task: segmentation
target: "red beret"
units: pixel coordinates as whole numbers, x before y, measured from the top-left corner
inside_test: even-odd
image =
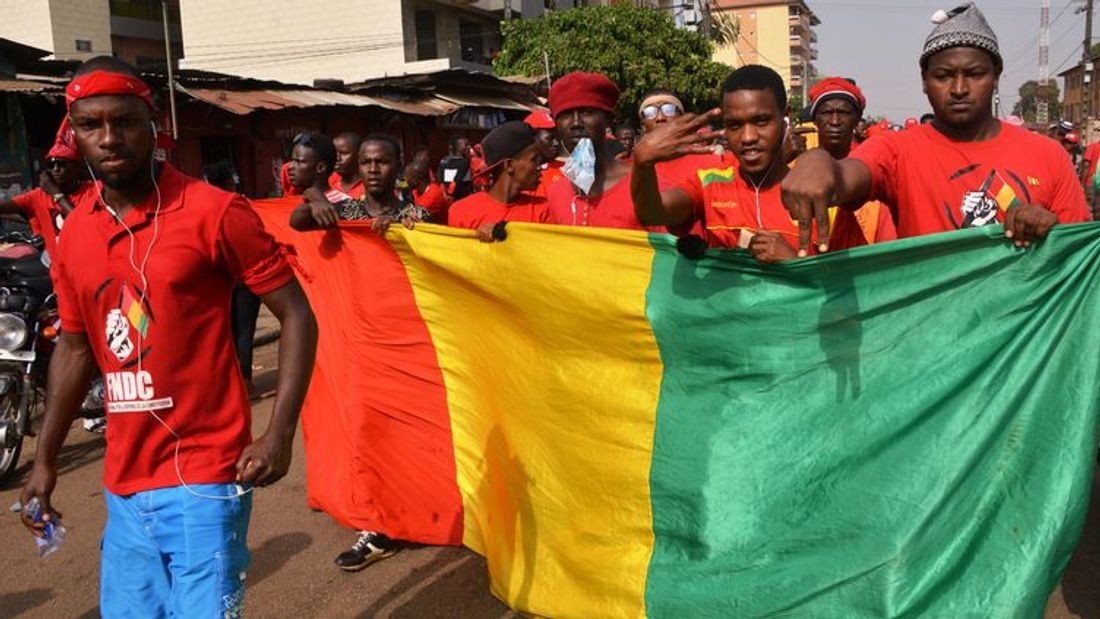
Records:
[[[851,81],[842,77],[827,77],[812,86],[808,93],[812,102],[811,109],[811,117],[815,114],[819,105],[829,99],[840,98],[847,100],[856,107],[857,112],[861,114],[866,107],[866,100],[860,88]]]
[[[619,88],[608,78],[601,74],[576,71],[568,74],[554,82],[549,92],[548,102],[552,116],[556,118],[560,113],[577,108],[591,108],[614,113],[620,96]]]

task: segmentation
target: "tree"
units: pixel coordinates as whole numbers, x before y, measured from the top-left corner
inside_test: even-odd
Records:
[[[502,23],[503,45],[494,63],[494,73],[503,76],[520,75],[545,76],[544,53],[548,55],[551,73],[554,78],[575,70],[604,73],[623,90],[618,110],[620,118],[633,118],[642,94],[651,88],[662,87],[676,92],[689,110],[701,111],[718,105],[721,85],[731,68],[711,60],[713,49],[711,43],[696,33],[677,28],[666,12],[636,6],[630,3],[618,3],[606,6],[583,7],[548,13],[539,18],[509,20]]]
[[[1019,89],[1019,99],[1013,108],[1013,114],[1022,118],[1029,123],[1036,122],[1037,111],[1039,99],[1039,86],[1037,80],[1029,80],[1021,85]],[[1048,114],[1050,119],[1056,119],[1061,117],[1061,105],[1059,97],[1059,89],[1055,80],[1051,80],[1046,99],[1048,103]]]

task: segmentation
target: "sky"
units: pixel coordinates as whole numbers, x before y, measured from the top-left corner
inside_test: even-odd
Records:
[[[964,2],[960,0],[805,0],[822,22],[817,28],[819,57],[816,66],[821,76],[840,75],[855,78],[868,100],[868,115],[885,116],[896,122],[931,111],[921,90],[918,60],[924,40],[932,28],[930,17],[938,9],[948,10]],[[975,0],[997,35],[1005,69],[1000,81],[1001,116],[1008,115],[1019,98],[1018,89],[1025,81],[1038,78],[1038,49],[1041,0]],[[1084,4],[1084,0],[1050,0],[1050,73],[1052,78],[1081,60],[1085,15],[1074,10]],[[1094,44],[1100,34],[1100,18],[1094,13]],[[1057,79],[1058,87],[1062,89],[1062,79]]]

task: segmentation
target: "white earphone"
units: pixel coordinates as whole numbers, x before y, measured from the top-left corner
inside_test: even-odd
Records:
[[[139,267],[135,259],[136,238],[132,230],[123,220],[115,209],[107,201],[104,194],[101,190],[98,197],[104,206],[125,230],[130,238],[129,262],[131,267],[139,276],[142,286],[138,302],[143,308],[149,287],[146,272],[146,268],[155,244],[159,237],[160,215],[162,204],[162,195],[157,181],[154,155],[155,147],[151,149],[150,162],[150,177],[156,191],[157,203],[153,218],[153,236]],[[242,497],[253,491],[253,486],[246,489],[237,484],[237,493],[228,496],[210,495],[197,492],[190,487],[183,478],[180,466],[179,455],[182,437],[153,410],[147,410],[176,440],[173,458],[175,472],[180,483],[187,492],[198,498],[217,500],[231,500]],[[143,336],[140,329],[137,333],[138,372],[142,372],[143,354]],[[93,181],[98,180],[86,157],[85,162]],[[155,140],[157,132],[155,122],[150,120],[149,126]]]

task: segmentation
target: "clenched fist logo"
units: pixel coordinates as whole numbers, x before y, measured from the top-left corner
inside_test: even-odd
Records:
[[[972,191],[965,194],[961,209],[964,216],[963,228],[984,226],[996,222],[998,207],[997,203],[984,191]]]
[[[130,324],[119,308],[109,311],[106,320],[106,338],[109,349],[113,352],[120,362],[125,361],[134,352],[134,346],[129,336]]]

